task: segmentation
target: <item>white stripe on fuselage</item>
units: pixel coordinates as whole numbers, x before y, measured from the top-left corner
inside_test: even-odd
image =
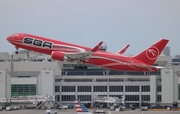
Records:
[[[65,47],[72,48],[80,50],[80,52],[85,52],[86,50],[85,49],[73,46],[66,45],[60,44],[53,44],[53,46],[58,46]]]
[[[100,56],[92,56],[89,58],[93,58],[91,59],[96,58],[97,58],[109,60],[117,63],[111,63],[100,65],[99,66],[105,67],[117,65],[126,65],[136,70],[138,69],[132,66],[134,65],[131,65],[131,62],[130,64],[125,62],[120,62],[122,61],[111,58],[108,58]],[[134,62],[133,64],[135,64]]]

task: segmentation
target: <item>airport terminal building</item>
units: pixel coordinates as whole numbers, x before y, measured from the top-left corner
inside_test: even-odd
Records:
[[[180,59],[174,59],[170,56],[166,56],[162,55],[158,58],[155,65],[166,67],[156,72],[132,72],[116,71],[102,68],[97,66],[91,66],[90,64],[87,70],[74,70],[73,67],[75,63],[64,62],[56,61],[52,60],[50,56],[30,51],[21,50],[18,55],[15,54],[9,55],[9,53],[3,52],[0,53],[0,98],[9,97],[14,97],[32,95],[56,95],[56,101],[61,104],[72,103],[76,97],[77,98],[84,102],[93,104],[95,98],[103,96],[110,97],[118,97],[125,96],[126,100],[126,103],[133,104],[141,106],[141,103],[158,104],[166,105],[167,104],[172,104],[177,101],[180,107]]]

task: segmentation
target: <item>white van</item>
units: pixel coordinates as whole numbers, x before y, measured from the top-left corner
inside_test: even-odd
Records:
[[[12,107],[11,106],[7,106],[6,109],[6,111],[11,111],[12,109]]]

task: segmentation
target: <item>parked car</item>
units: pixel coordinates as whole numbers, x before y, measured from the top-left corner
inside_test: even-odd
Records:
[[[46,110],[46,114],[57,114],[57,111],[53,110]]]
[[[12,109],[12,107],[11,106],[7,106],[6,109],[6,111],[11,111]]]
[[[20,110],[20,106],[12,106],[12,109],[15,110]]]
[[[141,109],[141,111],[148,111],[148,106],[142,106]]]
[[[68,109],[68,105],[60,105],[59,109],[66,109],[64,110]]]
[[[68,104],[68,109],[73,109],[74,107],[74,105],[72,104]]]
[[[3,107],[0,106],[0,111],[3,110]]]

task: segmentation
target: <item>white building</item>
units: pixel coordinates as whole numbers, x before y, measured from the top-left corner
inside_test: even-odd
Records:
[[[89,67],[89,69],[84,71],[80,70],[74,70],[73,67],[74,64],[68,63],[64,63],[52,60],[49,56],[36,53],[28,53],[24,52],[17,55],[10,56],[14,58],[9,58],[9,55],[6,53],[0,53],[1,60],[0,61],[0,98],[5,97],[11,97],[31,95],[41,95],[39,94],[48,95],[56,95],[57,102],[62,103],[73,103],[74,99],[77,98],[84,102],[93,104],[94,100],[94,97],[100,96],[111,97],[115,96],[116,97],[125,96],[127,104],[128,103],[137,105],[141,105],[142,102],[153,104],[166,104],[171,105],[175,102],[178,102],[180,105],[180,63],[176,62],[176,66],[173,66],[172,59],[170,56],[161,56],[157,59],[156,64],[160,65],[165,67],[165,68],[154,73],[152,72],[126,72],[114,71],[101,68],[97,67]]]
[[[166,46],[163,51],[163,54],[167,55],[165,56],[170,56],[170,51],[171,47],[167,46]]]

